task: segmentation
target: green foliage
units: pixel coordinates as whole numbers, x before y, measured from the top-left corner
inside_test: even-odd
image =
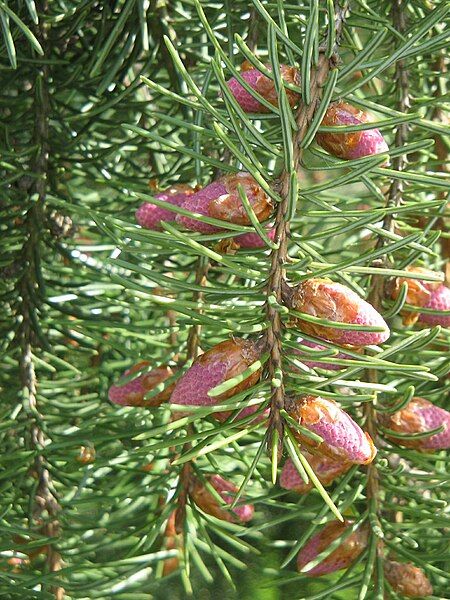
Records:
[[[265,376],[255,387],[211,408],[197,408],[174,420],[167,405],[154,409],[112,406],[106,390],[123,370],[142,360],[185,367],[192,328],[199,328],[199,346],[203,351],[231,336],[264,335],[270,325],[265,307],[270,300],[286,326],[294,312],[269,297],[266,287],[274,244],[267,239],[265,249],[225,254],[216,246],[219,239],[254,230],[252,226],[229,225],[226,233],[200,235],[166,223],[162,233],[139,228],[133,214],[142,201],[157,202],[148,181],[155,180],[161,190],[177,182],[205,186],[220,172],[249,171],[277,204],[281,200],[276,180],[283,173],[289,177],[288,217],[291,230],[285,274],[291,285],[313,276],[329,276],[367,297],[377,277],[388,282],[415,263],[440,271],[445,267],[449,231],[440,231],[448,213],[447,128],[441,117],[449,103],[441,66],[448,46],[448,4],[416,0],[400,5],[406,28],[398,28],[390,1],[353,1],[344,24],[337,67],[330,70],[317,110],[301,143],[304,150],[298,175],[295,166],[295,112],[289,108],[280,77],[274,79],[282,101],[266,115],[246,115],[224,85],[245,58],[269,75],[268,64],[290,63],[301,67],[301,85],[296,89],[308,104],[312,71],[323,49],[330,57],[336,43],[332,2],[160,0],[0,1],[2,40],[0,51],[1,294],[3,311],[1,322],[0,597],[54,599],[64,587],[67,598],[125,599],[207,597],[382,599],[384,586],[376,540],[384,535],[385,551],[424,568],[434,585],[434,598],[449,598],[448,515],[448,456],[443,452],[428,454],[397,446],[381,436],[375,468],[381,483],[375,500],[367,494],[368,469],[353,468],[326,491],[320,486],[305,497],[286,492],[271,481],[279,460],[276,451],[267,453],[268,431],[249,416],[235,424],[240,409],[255,404],[262,415],[276,386],[283,382],[287,395],[313,394],[336,400],[364,426],[370,405],[382,413],[397,409],[417,394],[445,408],[449,393],[449,329],[404,327],[399,316],[406,294],[394,301],[384,297],[381,309],[393,332],[389,341],[362,354],[349,351],[349,359],[336,358],[339,346],[324,342],[330,362],[346,366],[338,374],[304,366],[295,354],[297,330],[282,327],[283,368],[278,383]],[[164,526],[183,495],[183,468],[187,463],[199,477],[218,472],[240,486],[237,503],[250,496],[257,516],[246,526],[220,521],[187,502],[179,570],[162,580],[163,560],[178,553],[165,547]],[[329,102],[340,97],[373,112],[390,145],[390,165],[384,165],[385,155],[346,161],[334,158],[313,143],[319,125]],[[372,525],[370,547],[350,569],[314,580],[296,572],[293,560],[300,547],[326,522],[341,514]],[[314,474],[296,445],[288,415],[280,411],[286,427],[285,452],[314,480]],[[7,560],[25,548],[27,552],[48,543],[53,550],[14,570]],[[408,111],[401,109],[406,89],[398,77],[399,63],[407,74]],[[403,184],[399,205],[388,201],[394,181]],[[235,411],[223,424],[209,416],[224,409]],[[95,448],[95,460],[84,463],[81,448]],[[370,127],[366,124],[346,128],[351,132]],[[398,144],[400,127],[406,139]]]

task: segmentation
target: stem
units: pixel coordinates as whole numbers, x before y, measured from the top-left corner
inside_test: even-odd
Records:
[[[55,538],[59,537],[60,525],[57,517],[60,507],[53,486],[52,480],[42,450],[46,445],[47,439],[40,425],[43,419],[37,399],[38,383],[33,358],[33,348],[37,344],[33,321],[39,294],[39,254],[45,213],[44,208],[45,204],[49,163],[49,120],[51,111],[48,87],[49,67],[44,64],[35,79],[35,99],[34,142],[38,149],[35,155],[30,162],[30,170],[37,175],[29,193],[37,195],[37,200],[33,202],[26,216],[24,226],[27,236],[22,251],[23,274],[18,283],[20,289],[21,301],[19,309],[22,316],[22,321],[18,334],[20,342],[20,354],[19,367],[22,389],[28,404],[29,435],[30,445],[35,450],[34,469],[38,481],[33,503],[32,518],[35,523],[43,524],[40,530],[43,535]],[[61,556],[50,542],[46,555],[47,569],[52,573],[59,571],[62,567]],[[37,25],[36,35],[45,52],[47,45],[47,33],[44,25]],[[64,598],[64,588],[52,586],[51,591],[57,600]],[[47,11],[47,3],[43,2],[40,7],[42,14]]]
[[[279,412],[284,408],[285,398],[285,392],[282,377],[282,331],[284,326],[279,313],[267,300],[265,307],[268,324],[266,335],[266,341],[270,354],[268,362],[269,377],[272,383],[272,392],[269,425],[268,448],[272,447],[272,436],[275,430],[278,434],[278,447],[280,455],[283,443],[283,420]],[[277,208],[275,223],[275,240],[279,248],[271,252],[271,266],[266,291],[267,297],[274,296],[278,303],[282,304],[282,288],[285,284],[285,272],[284,265],[287,259],[287,249],[290,232],[290,224],[287,218],[287,214],[290,185],[291,171],[284,170],[278,179],[277,186],[282,199]],[[335,66],[337,59],[335,54],[329,59],[323,51],[320,54],[317,66],[311,69],[311,101],[308,105],[302,100],[299,105],[296,115],[297,130],[293,138],[293,172],[298,172],[303,153],[300,145],[307,133],[322,94],[322,90],[331,68]],[[347,2],[343,7],[335,6],[335,21],[334,25],[336,33],[335,53],[341,35],[347,6]]]
[[[379,475],[376,463],[372,462],[368,467],[367,498],[371,515],[370,523],[373,535],[377,536],[376,552],[378,559],[375,564],[382,564],[384,553],[384,543],[375,528],[381,529],[379,517],[381,510]],[[409,75],[404,61],[399,59],[396,63],[395,74],[395,81],[397,96],[397,110],[406,113],[410,107],[409,86],[408,79]],[[373,275],[367,301],[377,310],[381,313],[383,300],[387,294],[385,278],[381,275]],[[374,401],[365,403],[364,412],[366,428],[376,446],[379,438],[377,424],[376,397]],[[403,201],[403,182],[395,177],[391,183],[387,197],[386,207],[399,207]],[[406,32],[406,25],[405,14],[403,10],[403,0],[393,0],[392,9],[392,19],[394,27],[401,33]],[[405,122],[397,126],[395,141],[395,147],[402,147],[406,143],[408,135],[408,126]],[[395,226],[395,213],[385,215],[382,229],[392,232]],[[406,164],[406,159],[402,154],[393,159],[393,168],[398,171],[404,171]],[[367,380],[372,383],[378,383],[378,370],[367,369]],[[377,247],[382,247],[384,243],[384,236],[378,236]],[[379,577],[378,570],[376,576],[378,581]],[[384,257],[384,264],[388,259]]]
[[[438,170],[447,174],[450,170],[448,158],[449,156],[448,147],[444,140],[442,134],[436,133],[434,137],[435,139],[435,150],[439,161]],[[436,62],[435,69],[439,74],[436,78],[436,89],[434,95],[437,98],[446,93],[446,84],[447,62],[446,57],[443,53]],[[442,259],[446,260],[450,258],[450,237],[440,237],[441,249]],[[432,119],[446,124],[448,119],[446,112],[441,106],[437,105],[433,111]],[[445,231],[445,224],[442,218],[437,221],[436,227]],[[443,191],[438,197],[445,199],[448,194]],[[450,207],[447,203],[447,209]]]

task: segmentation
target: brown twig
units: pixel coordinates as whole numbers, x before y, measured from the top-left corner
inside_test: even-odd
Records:
[[[397,110],[405,114],[410,107],[408,72],[404,61],[399,59],[396,63],[395,74],[395,81],[397,93]],[[368,467],[367,498],[371,504],[376,517],[375,522],[379,528],[378,516],[380,511],[379,486],[379,472],[375,463],[371,463]],[[369,303],[381,313],[383,301],[388,292],[385,278],[381,275],[373,275],[368,296]],[[364,403],[365,427],[376,446],[378,438],[376,401]],[[387,196],[386,207],[398,207],[402,204],[404,190],[402,180],[393,177]],[[393,0],[392,7],[392,19],[394,27],[402,34],[406,31],[405,14],[403,8],[403,0]],[[408,135],[408,126],[405,122],[397,126],[395,141],[395,147],[401,148],[405,145]],[[395,226],[395,213],[385,215],[383,222],[383,230],[393,231]],[[398,171],[404,171],[406,164],[406,159],[403,155],[393,158],[393,168]],[[372,383],[378,383],[378,370],[367,369],[367,380]],[[384,544],[382,538],[377,535],[377,555],[382,558],[384,554]],[[385,237],[379,236],[377,242],[377,247],[383,247]],[[388,260],[384,256],[384,261]],[[373,531],[374,535],[378,533]]]
[[[283,382],[278,381],[274,386],[274,380],[278,379],[282,373],[282,345],[281,341],[283,325],[279,312],[267,300],[266,305],[266,313],[268,324],[266,335],[267,344],[270,354],[268,364],[269,376],[272,382],[272,394],[269,424],[269,434],[268,443],[271,447],[273,432],[278,431],[279,452],[281,452],[283,436],[283,421],[280,415],[280,411],[284,406],[285,394]],[[277,208],[275,223],[276,234],[275,239],[279,247],[271,252],[271,266],[266,291],[268,297],[273,296],[278,303],[282,303],[282,288],[285,278],[284,265],[287,259],[287,247],[290,230],[290,225],[287,216],[291,171],[284,170],[279,178],[276,186],[282,199]],[[314,115],[330,70],[338,63],[336,53],[329,59],[322,50],[317,66],[311,70],[310,86],[311,90],[311,100],[308,105],[301,101],[296,114],[297,129],[293,139],[293,155],[294,171],[298,172],[303,151],[300,145],[306,134]],[[335,11],[336,51],[340,38],[347,8],[347,2],[343,7],[336,6]]]
[[[435,148],[439,163],[437,169],[444,173],[450,172],[448,146],[445,141],[442,134],[436,133],[434,137],[435,141]],[[435,67],[438,74],[436,78],[436,89],[433,97],[439,98],[446,90],[446,78],[448,59],[443,53],[437,61]],[[433,120],[446,124],[450,123],[448,115],[441,106],[436,106],[432,116]],[[440,237],[441,249],[441,254],[444,259],[450,259],[450,237]],[[444,218],[438,220],[436,227],[445,229]],[[445,199],[448,192],[442,192],[438,197]],[[450,203],[447,203],[447,209],[450,209]],[[439,85],[441,81],[442,79],[442,85]]]
[[[50,102],[48,89],[49,67],[44,63],[35,80],[35,117],[33,138],[38,150],[30,163],[30,170],[37,175],[29,192],[36,194],[37,198],[28,211],[24,223],[27,238],[22,250],[23,273],[18,283],[21,291],[21,302],[19,310],[22,316],[22,320],[18,334],[21,352],[19,364],[21,384],[28,403],[29,443],[35,451],[34,469],[38,482],[33,504],[32,520],[40,525],[40,532],[51,538],[58,538],[60,527],[58,517],[60,509],[46,461],[42,453],[47,441],[41,425],[42,418],[37,399],[37,379],[33,359],[33,349],[36,343],[36,335],[33,327],[34,313],[37,301],[39,285],[37,275],[39,267],[37,259],[45,217],[44,207],[46,198],[47,180],[49,168],[49,136]],[[48,570],[52,573],[59,571],[62,567],[61,556],[52,543],[47,545],[46,559]],[[36,35],[45,52],[47,46],[47,33],[44,25],[36,25]],[[51,591],[57,600],[64,598],[64,588],[52,586]],[[41,14],[47,12],[47,2],[42,2],[40,8]]]

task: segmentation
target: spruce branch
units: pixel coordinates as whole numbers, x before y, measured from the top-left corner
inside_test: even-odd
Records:
[[[271,250],[269,276],[266,289],[267,299],[265,307],[268,326],[266,333],[267,346],[270,353],[268,364],[268,371],[271,382],[272,390],[269,424],[268,446],[272,449],[274,433],[277,437],[278,453],[282,450],[284,429],[280,411],[284,409],[285,393],[283,378],[282,351],[282,335],[283,325],[280,313],[269,300],[272,296],[279,305],[283,302],[283,287],[285,283],[285,275],[284,266],[288,257],[288,241],[290,233],[290,224],[288,216],[289,200],[292,182],[292,175],[297,176],[302,158],[303,152],[302,142],[307,134],[322,95],[324,87],[331,69],[337,65],[337,48],[342,32],[348,7],[347,3],[341,8],[337,2],[335,9],[335,18],[334,23],[328,25],[334,28],[334,46],[330,57],[322,47],[317,66],[311,69],[310,78],[310,102],[306,103],[304,97],[300,102],[295,118],[296,126],[296,131],[292,141],[292,169],[284,169],[275,185],[281,198],[276,211],[275,224],[275,241],[279,248]]]
[[[384,545],[381,521],[382,507],[380,496],[380,475],[376,460],[367,467],[367,497],[369,513],[369,521],[372,531],[372,538],[375,545],[375,553],[371,555],[372,564],[371,569],[376,565],[375,572],[377,580],[376,587],[383,589],[384,581],[382,569],[384,556]],[[404,60],[400,59],[395,63],[395,70],[394,83],[397,96],[396,109],[402,113],[407,113],[410,107],[409,83],[408,82],[409,74]],[[387,294],[386,279],[383,275],[374,274],[371,279],[368,295],[368,300],[378,312],[383,310],[383,302]],[[365,426],[375,445],[380,442],[377,419],[377,405],[374,400],[364,404]],[[386,209],[401,207],[403,200],[403,180],[394,177],[391,182],[387,196]],[[392,7],[392,25],[402,37],[406,30],[406,18],[403,0],[393,0]],[[408,125],[405,121],[397,126],[394,144],[396,148],[403,148],[408,141]],[[395,228],[395,213],[390,211],[386,215],[383,220],[382,230],[393,233]],[[393,158],[393,168],[398,172],[404,171],[406,164],[406,158],[404,154],[399,154]],[[379,379],[378,370],[368,369],[367,378],[370,383],[378,384]],[[373,266],[389,267],[386,254]],[[375,247],[383,248],[385,241],[385,237],[379,236]]]
[[[436,88],[433,96],[440,101],[441,95],[445,95],[447,87],[445,76],[447,72],[448,59],[445,54],[441,54],[435,64],[435,70],[438,74],[436,78]],[[436,132],[434,137],[435,143],[436,153],[439,163],[437,169],[444,173],[448,173],[450,169],[449,164],[449,149],[444,137],[441,133]],[[448,125],[449,119],[447,113],[439,103],[433,108],[432,119],[444,125]],[[440,241],[442,258],[446,260],[450,259],[450,238],[447,231],[447,236],[441,236]],[[444,218],[440,218],[435,226],[445,231],[445,222]],[[443,192],[438,196],[444,200],[448,198],[448,193]],[[449,202],[446,207],[449,208],[450,204]]]
[[[34,523],[42,524],[41,533],[50,538],[57,539],[61,533],[58,515],[60,508],[46,460],[43,452],[48,440],[41,426],[42,417],[37,399],[37,389],[38,385],[32,350],[38,345],[34,325],[37,299],[45,295],[45,291],[40,288],[40,249],[43,230],[49,166],[49,136],[50,102],[48,83],[50,75],[48,66],[44,64],[37,72],[34,84],[35,95],[34,127],[33,140],[37,150],[30,162],[30,170],[36,175],[30,191],[36,195],[36,200],[29,209],[25,218],[24,226],[27,232],[27,237],[22,250],[22,263],[24,267],[19,282],[21,298],[20,311],[22,318],[18,333],[21,351],[19,364],[22,388],[28,404],[27,418],[29,427],[30,444],[35,454],[34,467],[38,482],[33,501],[32,515]],[[62,557],[51,542],[46,553],[46,563],[51,574],[62,569]],[[36,37],[45,53],[48,42],[45,24],[36,25]],[[64,588],[52,586],[51,591],[57,600],[64,598]],[[48,8],[47,3],[43,2],[40,7],[40,12],[45,14]]]

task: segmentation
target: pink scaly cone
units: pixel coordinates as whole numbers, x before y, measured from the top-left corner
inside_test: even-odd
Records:
[[[271,200],[251,175],[245,172],[237,172],[239,173],[226,175],[213,182],[195,194],[189,197],[183,205],[183,208],[193,213],[225,221],[234,224],[249,225],[250,222],[238,192],[238,186],[241,185],[244,190],[257,218],[261,222],[269,218],[274,207]],[[193,216],[189,217],[180,214],[176,216],[176,221],[185,228],[205,234],[220,232],[222,228],[200,221]]]
[[[320,576],[347,568],[354,562],[367,546],[368,538],[368,528],[363,525],[350,534],[343,542],[322,561],[311,569],[305,572],[305,575],[312,577]],[[343,523],[335,521],[329,523],[318,533],[311,538],[300,551],[297,557],[297,567],[300,572],[307,564],[313,560],[331,544],[335,540],[342,535],[354,523],[350,520]]]
[[[406,303],[418,308],[425,308],[437,311],[450,311],[450,288],[442,282],[434,282],[406,277],[397,278],[391,295],[393,299],[397,299],[404,284],[407,286]],[[406,308],[401,311],[404,325],[414,325],[417,321],[431,325],[440,325],[443,327],[450,327],[450,314],[437,314],[413,312]],[[437,273],[424,268],[411,266],[404,270],[417,275],[437,275]]]
[[[327,348],[319,343],[299,338],[297,341],[300,345],[305,346],[311,349],[311,352],[302,351],[300,349],[292,351],[296,354],[298,354],[300,362],[311,368],[320,368],[328,370],[341,370],[346,368],[345,366],[327,362],[327,358],[314,358],[314,352],[320,352],[326,350]],[[339,352],[334,358],[341,359],[353,359],[349,355],[343,352]],[[350,348],[355,352],[359,352],[359,348]]]
[[[145,395],[157,386],[173,375],[172,369],[167,366],[161,366],[138,375],[134,378],[124,383],[118,382],[110,387],[108,394],[109,398],[112,403],[124,406],[132,406],[155,407],[167,401],[170,397],[175,384],[172,384],[155,396],[147,400],[145,399]],[[138,373],[150,365],[150,361],[141,361],[125,372],[124,375],[126,377],[134,373]]]
[[[208,397],[208,392],[218,385],[240,374],[244,371],[261,356],[261,343],[241,338],[233,338],[218,344],[195,359],[192,365],[178,381],[170,399],[170,403],[193,406],[214,406],[240,392],[250,388],[257,383],[261,374],[261,368],[233,388],[217,397]],[[222,421],[230,416],[230,410],[211,414],[216,419]],[[256,411],[259,407],[253,406],[241,411],[240,416],[242,418]]]
[[[292,418],[304,427],[322,438],[324,442],[317,442],[298,431],[293,432],[300,444],[312,453],[329,457],[337,461],[358,464],[368,464],[374,460],[377,451],[369,435],[363,432],[356,422],[332,400],[315,396],[307,395],[290,402],[287,406],[287,411]]]
[[[356,159],[367,156],[388,152],[389,148],[379,129],[374,128],[366,130],[347,133],[318,133],[316,136],[316,142],[332,155],[342,159]],[[369,123],[373,120],[372,117],[363,111],[345,102],[341,101],[330,104],[321,123],[322,126],[332,126],[359,125],[365,123]]]
[[[379,332],[368,332],[350,329],[340,329],[307,321],[298,316],[293,319],[293,324],[302,331],[308,334],[340,345],[363,346],[383,343],[389,338],[390,334],[389,328],[382,317],[371,304],[367,302],[346,286],[327,279],[317,278],[312,278],[303,282],[294,288],[283,287],[283,297],[286,305],[299,312],[333,322],[338,323],[375,327],[379,327],[383,330]]]
[[[402,409],[392,414],[380,414],[380,421],[385,427],[398,433],[409,434],[423,433],[444,426],[443,431],[425,438],[411,439],[397,438],[394,433],[385,435],[400,445],[424,451],[429,451],[446,449],[450,448],[450,413],[427,400],[419,397],[415,397]]]
[[[136,211],[135,216],[138,224],[147,229],[158,231],[162,231],[161,221],[170,222],[175,221],[176,217],[176,213],[151,203],[152,202],[144,202]],[[161,193],[156,194],[155,198],[159,200],[164,201],[175,206],[182,206],[189,196],[193,195],[195,191],[191,186],[179,184],[181,185],[175,185]]]
[[[411,563],[402,563],[391,560],[385,560],[384,565],[384,576],[396,593],[409,598],[424,598],[433,594],[433,588],[425,573],[422,569],[415,566]]]
[[[268,77],[264,75],[247,60],[241,66],[241,75],[248,85],[261,95],[266,100],[274,106],[278,106],[278,94],[277,94],[274,81]],[[262,104],[245,89],[237,79],[233,77],[227,83],[230,90],[244,112],[250,113],[254,112],[267,113],[271,111]],[[300,80],[299,73],[296,68],[285,65],[280,65],[280,74],[285,83],[300,85]],[[288,101],[291,107],[295,106],[300,98],[299,94],[289,89],[285,88]],[[270,70],[270,65],[267,65]]]
[[[206,513],[225,521],[246,523],[252,519],[254,514],[254,506],[251,504],[245,504],[230,510],[220,505],[214,497],[200,481],[196,479],[191,490],[191,496],[198,507]],[[209,482],[227,504],[231,504],[233,501],[238,489],[235,485],[218,475],[213,475],[208,478]]]
[[[326,456],[314,455],[307,452],[302,452],[321,483],[325,486],[330,485],[335,479],[349,470],[352,464],[341,461],[337,461]],[[291,490],[301,494],[305,494],[315,487],[311,482],[305,483],[294,464],[292,460],[288,458],[283,467],[280,476],[279,482],[281,487],[287,490]]]

